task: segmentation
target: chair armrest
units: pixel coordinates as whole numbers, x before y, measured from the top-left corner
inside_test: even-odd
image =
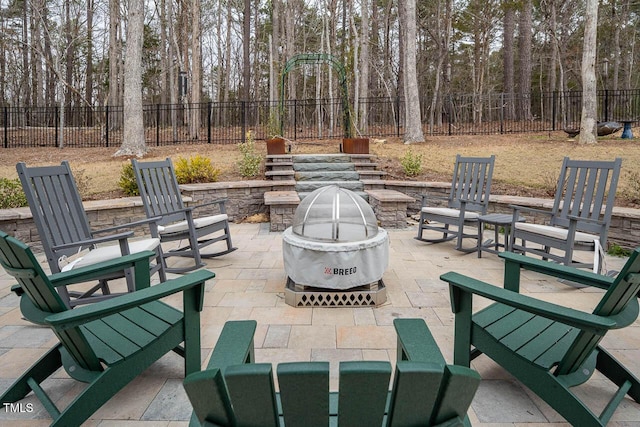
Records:
[[[242,321],[227,321],[225,324],[214,348],[206,369],[218,368],[223,372],[228,366],[254,362],[254,335],[257,323],[255,320],[246,320]]]
[[[605,226],[606,222],[601,220],[589,218],[579,217],[572,215],[567,215],[567,219],[574,221],[587,222],[603,226],[604,224]]]
[[[144,251],[133,254],[119,257],[113,259],[67,271],[53,274],[48,277],[54,287],[65,286],[71,284],[84,282],[102,277],[107,273],[119,271],[133,267],[142,271],[149,270],[149,259],[157,255],[152,251]],[[148,282],[141,287],[149,287]],[[135,276],[139,279],[140,280],[139,274]]]
[[[553,212],[546,210],[539,209],[528,207],[517,205],[509,205],[509,207],[513,209],[515,211],[514,216],[518,211],[522,211],[541,214],[549,216],[553,216]]]
[[[135,221],[128,223],[92,231],[92,234],[100,234],[114,231],[125,228],[131,228],[146,224],[155,223],[161,219],[160,215],[155,217],[149,218]]]
[[[78,247],[90,246],[94,244],[127,239],[133,237],[134,233],[131,231],[125,232],[102,237],[94,238],[75,242],[54,246],[52,248],[53,251]]]
[[[396,318],[393,322],[397,335],[397,354],[398,352],[397,360],[405,360],[436,363],[442,366],[446,365],[446,362],[428,327],[423,319],[402,319]]]
[[[204,282],[214,277],[214,273],[207,270],[200,270],[160,284],[89,305],[80,307],[67,311],[54,314],[46,317],[45,321],[54,327],[62,329],[67,329],[76,327],[91,321],[100,319],[110,315],[154,301],[176,293],[186,291],[198,286],[199,293],[204,293]]]
[[[603,289],[608,289],[614,282],[615,278],[594,273],[590,271],[580,270],[574,267],[567,266],[510,252],[503,252],[498,255],[505,260],[505,288],[515,292],[518,292],[518,287],[508,282],[519,280],[519,277],[515,278],[521,268],[554,277],[567,280],[578,283]]]
[[[599,335],[604,335],[608,330],[616,327],[616,322],[610,318],[588,313],[540,300],[505,289],[453,272],[448,272],[439,277],[442,280],[449,283],[450,287],[452,312],[456,313],[460,312],[462,306],[466,307],[471,305],[461,301],[463,294],[468,294],[469,298],[475,294],[499,303],[575,327]]]

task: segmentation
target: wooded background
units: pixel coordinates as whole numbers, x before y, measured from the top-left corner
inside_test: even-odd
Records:
[[[277,101],[280,96],[280,74],[286,61],[298,53],[321,52],[336,56],[345,66],[354,120],[361,129],[367,127],[367,105],[372,98],[404,98],[404,46],[402,34],[408,23],[397,2],[388,0],[145,0],[144,5],[144,33],[142,87],[144,104],[191,104],[239,101]],[[586,1],[550,0],[437,0],[416,2],[416,31],[415,46],[419,94],[427,97],[428,122],[434,126],[441,122],[447,96],[466,93],[479,98],[487,94],[506,93],[506,120],[532,120],[531,99],[536,94],[561,91],[581,90],[581,67]],[[114,0],[1,0],[0,5],[0,90],[2,106],[39,107],[61,106],[94,108],[123,105],[124,60],[127,46],[126,33],[129,2]],[[638,57],[640,49],[635,49],[639,33],[640,0],[604,0],[599,2],[596,75],[599,90],[627,90],[639,87]],[[285,99],[340,99],[335,71],[325,65],[305,65],[290,72],[284,87]]]

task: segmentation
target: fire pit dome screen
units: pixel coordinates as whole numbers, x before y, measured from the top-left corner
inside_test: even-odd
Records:
[[[283,233],[283,252],[285,272],[290,280],[297,285],[322,289],[343,290],[379,283],[388,265],[388,235],[385,229],[377,227],[377,220],[371,207],[363,198],[349,190],[330,185],[316,190],[304,198],[296,210],[292,225]]]
[[[378,232],[377,219],[369,204],[361,197],[351,191],[334,185],[330,185],[316,190],[303,199],[296,210],[293,221],[292,230],[294,234],[308,240],[338,242],[353,242],[366,240],[374,237]]]

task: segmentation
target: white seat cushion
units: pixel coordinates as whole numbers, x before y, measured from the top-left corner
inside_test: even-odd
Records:
[[[460,217],[460,211],[456,209],[447,208],[429,207],[423,207],[420,212],[431,214],[450,217]],[[468,220],[476,219],[481,215],[476,212],[465,212],[464,218]]]
[[[115,259],[122,256],[119,243],[115,245],[102,246],[87,252],[85,255],[77,258],[60,269],[64,272],[72,269],[95,264],[101,262]],[[131,254],[137,253],[148,250],[154,250],[160,243],[160,239],[156,238],[149,238],[130,242],[129,243],[129,250]]]
[[[218,214],[218,215],[203,217],[194,219],[194,225],[196,229],[202,228],[214,224],[229,220],[227,214]],[[158,226],[158,232],[161,234],[168,234],[182,232],[188,230],[188,224],[186,220],[165,226]]]
[[[568,236],[568,230],[563,228],[537,224],[527,223],[516,223],[514,228],[521,230],[545,236],[562,240],[566,240]],[[599,236],[581,232],[576,232],[574,241],[584,243],[593,243]]]

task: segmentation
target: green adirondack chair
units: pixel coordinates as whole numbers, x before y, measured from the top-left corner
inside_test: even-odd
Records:
[[[53,419],[52,426],[68,426],[79,425],[133,379],[165,354],[172,350],[184,357],[186,374],[200,370],[200,312],[202,308],[205,281],[215,276],[212,272],[202,270],[149,288],[149,260],[155,252],[146,251],[97,264],[47,276],[42,270],[31,251],[25,244],[0,231],[0,266],[19,281],[13,289],[21,298],[21,309],[26,309],[32,314],[38,312],[40,320],[51,327],[59,340],[58,344],[49,350],[2,394],[0,403],[16,403],[32,391]],[[121,271],[133,267],[137,291],[89,305],[68,309],[54,287],[90,280],[106,273]],[[69,376],[88,385],[71,403],[62,410],[58,408],[40,384],[63,366]],[[184,309],[180,311],[158,300],[164,297],[179,292],[183,293]]]
[[[639,314],[638,293],[640,286],[640,248],[635,250],[617,277],[613,278],[512,253],[502,253],[505,263],[504,289],[451,271],[440,278],[449,283],[452,309],[455,315],[454,363],[468,367],[471,360],[483,353],[499,364],[535,393],[574,426],[604,426],[626,395],[640,403],[640,382],[635,376],[599,344],[609,330],[623,328],[635,322]],[[606,289],[603,297],[591,314],[519,294],[521,268],[586,285]],[[599,416],[594,413],[571,388],[587,381],[597,370],[619,387]],[[473,295],[478,295],[496,302],[476,313],[472,313]]]
[[[395,319],[394,323],[398,336],[398,358],[391,392],[389,388],[392,367],[388,361],[359,361],[341,362],[339,368],[339,392],[329,392],[329,362],[304,362],[282,363],[277,366],[279,393],[275,391],[271,363],[254,363],[253,339],[256,321],[231,321],[226,323],[212,354],[207,370],[189,375],[184,381],[184,387],[194,408],[191,425],[224,426],[279,426],[281,419],[287,427],[303,426],[307,427],[335,425],[343,426],[449,426],[470,425],[466,414],[480,381],[480,375],[466,367],[447,365],[423,319]]]

